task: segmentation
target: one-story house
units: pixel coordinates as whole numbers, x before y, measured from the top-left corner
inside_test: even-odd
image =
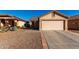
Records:
[[[50,11],[52,12],[48,12],[48,13],[36,18],[31,18],[32,25],[34,28],[38,28],[40,30],[68,30],[68,21],[69,17],[64,15],[65,14],[60,13],[56,11]]]
[[[1,28],[7,25],[8,24],[12,26],[16,25],[16,26],[21,28],[25,23],[26,21],[21,19],[17,17],[4,14],[2,15],[1,13],[0,18],[0,28]]]

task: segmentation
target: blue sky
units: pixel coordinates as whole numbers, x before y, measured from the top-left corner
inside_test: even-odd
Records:
[[[16,16],[20,18],[25,20],[29,20],[31,17],[40,16],[46,13],[52,11],[50,10],[0,10],[0,14],[10,14],[8,15]],[[79,15],[79,10],[56,10],[59,12],[67,16]]]

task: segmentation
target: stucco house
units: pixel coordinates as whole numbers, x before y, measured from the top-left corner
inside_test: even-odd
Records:
[[[64,15],[65,14],[60,13],[56,11],[50,11],[52,12],[48,12],[48,13],[36,18],[31,18],[32,26],[38,28],[40,30],[68,30],[68,21],[69,17]]]
[[[6,26],[7,24],[7,23],[12,26],[16,25],[18,27],[22,27],[25,23],[26,21],[21,19],[17,17],[4,14],[2,15],[1,13],[0,18],[0,28]]]
[[[18,27],[22,28],[27,21],[17,17],[14,17],[18,20],[16,21],[17,23],[16,22],[17,26]]]

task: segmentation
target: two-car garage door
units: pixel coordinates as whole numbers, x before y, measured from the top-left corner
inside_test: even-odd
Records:
[[[64,21],[42,21],[42,28],[40,29],[45,30],[64,30]]]

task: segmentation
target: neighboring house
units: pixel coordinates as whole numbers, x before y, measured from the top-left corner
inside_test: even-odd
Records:
[[[71,30],[79,30],[79,15],[75,15],[77,16],[73,16],[69,17],[68,24],[68,29]]]
[[[28,21],[18,18],[19,17],[15,17],[17,20],[17,27],[21,27],[20,28],[24,26],[24,24]]]
[[[8,24],[12,26],[16,26],[15,25],[18,27],[22,27],[25,23],[26,21],[14,16],[7,15],[3,14],[3,16],[1,13],[0,18],[0,28],[6,26]]]
[[[48,13],[36,18],[31,18],[32,24],[32,26],[38,28],[40,30],[67,30],[68,28],[68,17],[56,11],[52,11]]]

